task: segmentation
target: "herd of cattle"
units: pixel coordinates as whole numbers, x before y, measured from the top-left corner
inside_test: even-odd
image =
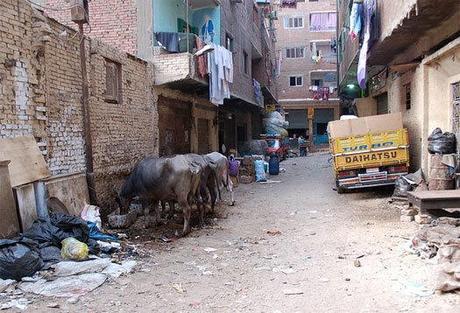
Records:
[[[159,203],[164,209],[164,203],[168,203],[170,210],[178,204],[182,210],[184,222],[182,235],[187,235],[191,230],[190,222],[193,204],[199,209],[199,224],[203,226],[206,207],[208,203],[213,211],[218,198],[221,199],[221,189],[224,185],[231,193],[232,206],[234,202],[233,186],[228,174],[228,159],[220,153],[215,152],[205,155],[191,154],[160,158],[156,157],[147,158],[139,162],[123,184],[119,193],[119,202],[122,213],[127,213],[132,200],[139,199],[142,203],[147,215],[150,205],[159,217]]]

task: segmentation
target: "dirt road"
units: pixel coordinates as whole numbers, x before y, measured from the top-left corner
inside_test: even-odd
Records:
[[[73,304],[60,300],[51,300],[60,303],[60,311],[78,312],[331,312],[457,312],[460,304],[458,295],[436,295],[431,293],[435,283],[434,265],[406,252],[404,246],[418,227],[414,224],[400,224],[398,212],[388,204],[388,192],[358,193],[339,195],[332,190],[332,173],[326,154],[285,161],[282,165],[287,171],[276,178],[283,183],[242,185],[237,190],[236,207],[221,206],[212,227],[193,231],[190,236],[173,243],[152,242],[148,245],[150,256],[142,259],[141,271],[107,284]],[[47,305],[51,301],[37,300],[29,306],[29,311],[51,312]]]

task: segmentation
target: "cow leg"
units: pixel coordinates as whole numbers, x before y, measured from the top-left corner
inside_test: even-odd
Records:
[[[175,205],[174,201],[169,201],[168,204],[169,208],[168,215],[168,219],[172,219],[174,217],[175,211]]]
[[[179,205],[180,205],[183,211],[184,224],[183,229],[181,236],[185,236],[189,234],[191,231],[191,226],[190,222],[191,218],[191,213],[192,209],[189,203],[188,199],[184,199],[180,201],[179,200]]]

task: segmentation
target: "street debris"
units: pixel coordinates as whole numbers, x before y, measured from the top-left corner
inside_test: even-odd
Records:
[[[208,253],[215,252],[217,251],[217,249],[209,247],[207,247],[203,249],[204,251]]]
[[[81,242],[74,238],[70,237],[68,238],[67,238],[62,241],[61,256],[62,256],[64,260],[69,260],[82,261],[87,259],[88,257],[89,250],[88,246],[84,243]]]
[[[172,284],[172,287],[177,293],[182,294],[186,292],[186,291],[183,287],[181,283]]]
[[[421,257],[425,259],[437,258],[439,264],[438,283],[436,289],[441,292],[448,292],[460,290],[460,219],[445,217],[441,217],[430,224],[421,228],[411,241],[411,248]]]
[[[283,290],[284,295],[300,295],[304,294],[304,291],[300,289],[294,288],[292,289],[287,289]]]
[[[355,259],[354,262],[354,266],[357,267],[361,267],[361,263],[359,259]]]
[[[271,230],[266,230],[266,232],[268,235],[275,236],[280,235],[283,233],[278,229],[269,229]]]

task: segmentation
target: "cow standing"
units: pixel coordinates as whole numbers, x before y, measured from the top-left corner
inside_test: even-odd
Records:
[[[234,197],[233,184],[229,177],[229,172],[228,174],[229,167],[229,163],[227,158],[223,155],[217,152],[213,152],[205,156],[206,161],[207,161],[214,173],[216,181],[216,185],[214,189],[211,193],[212,208],[214,209],[214,206],[217,199],[217,194],[219,195],[219,199],[222,200],[220,190],[224,185],[231,194],[231,205],[233,206],[235,203]]]
[[[186,156],[179,155],[171,158],[149,158],[145,159],[138,164],[122,186],[119,196],[121,203],[121,208],[125,214],[129,206],[129,202],[135,197],[139,197],[144,203],[149,202],[153,205],[156,213],[159,217],[159,211],[158,204],[160,201],[177,202],[182,209],[184,218],[183,236],[187,235],[191,230],[190,222],[192,209],[191,205],[195,201],[200,182],[201,173],[202,169],[200,165],[190,161]]]

